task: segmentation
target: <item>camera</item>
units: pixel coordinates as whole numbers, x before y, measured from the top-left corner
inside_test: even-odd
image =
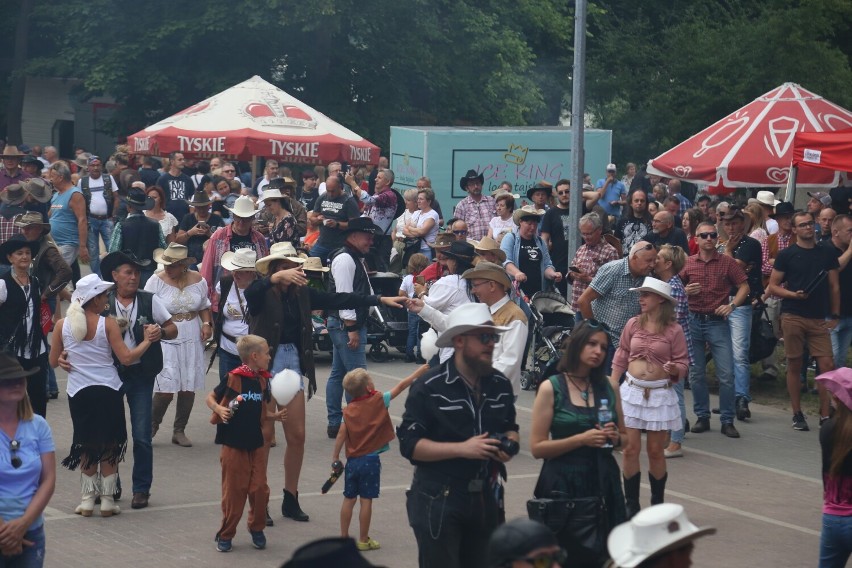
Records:
[[[490,438],[499,441],[498,449],[510,456],[518,455],[520,448],[519,442],[515,441],[504,434],[494,434],[488,437]]]

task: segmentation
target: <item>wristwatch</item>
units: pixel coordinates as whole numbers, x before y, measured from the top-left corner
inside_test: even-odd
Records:
[[[732,301],[729,305],[733,311],[734,310],[737,308],[737,307],[735,303],[733,302]]]

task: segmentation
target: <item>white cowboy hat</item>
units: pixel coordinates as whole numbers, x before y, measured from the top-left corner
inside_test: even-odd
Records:
[[[292,243],[286,242],[274,243],[270,249],[270,254],[256,261],[255,265],[258,272],[262,275],[267,276],[269,265],[272,261],[284,259],[291,261],[297,264],[303,264],[306,259],[298,257],[298,253]]]
[[[80,279],[76,284],[76,288],[72,295],[71,301],[76,302],[83,306],[89,301],[104,292],[114,287],[114,283],[101,280],[96,274],[89,274]]]
[[[468,303],[460,306],[451,312],[447,319],[447,326],[445,330],[436,341],[436,346],[440,348],[452,347],[452,341],[456,336],[473,329],[484,329],[498,333],[503,333],[511,328],[498,326],[494,325],[491,314],[487,306],[482,303]]]
[[[233,209],[226,206],[224,207],[235,216],[243,218],[247,218],[254,217],[256,214],[255,205],[251,198],[247,196],[241,196],[236,199]]]
[[[527,205],[517,209],[513,213],[513,220],[516,225],[520,226],[521,219],[531,217],[539,217],[539,218],[545,214],[545,211],[537,209],[531,205]]]
[[[714,534],[717,530],[712,527],[700,528],[690,522],[681,504],[663,503],[642,510],[629,521],[615,527],[608,536],[608,550],[616,568],[634,568],[647,559],[679,547],[706,534]]]
[[[232,272],[237,271],[245,271],[247,270],[256,271],[257,252],[249,248],[241,248],[234,252],[228,251],[223,254],[220,261],[220,265],[227,270]]]
[[[277,200],[284,199],[287,197],[280,193],[280,189],[265,189],[263,192],[263,197],[257,201],[264,202],[267,200]]]
[[[631,291],[648,292],[656,294],[673,303],[676,304],[676,300],[672,295],[672,287],[667,283],[652,277],[645,277],[642,286],[628,289]]]
[[[769,191],[758,191],[756,198],[759,203],[769,206],[773,207],[782,202],[777,200],[773,192]]]
[[[166,249],[159,248],[154,250],[153,255],[153,259],[156,263],[168,266],[180,262],[186,261],[187,264],[195,264],[197,259],[188,256],[188,249],[185,245],[181,245],[176,243],[170,243]]]

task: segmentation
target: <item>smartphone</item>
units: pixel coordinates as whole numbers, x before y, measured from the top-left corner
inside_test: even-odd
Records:
[[[209,226],[205,223],[203,222],[199,222],[197,225],[199,228],[205,231],[208,230]]]
[[[415,283],[421,285],[425,285],[425,277],[421,276],[416,276],[415,279]]]

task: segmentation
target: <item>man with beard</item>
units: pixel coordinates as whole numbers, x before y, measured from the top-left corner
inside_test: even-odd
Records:
[[[500,478],[511,455],[504,450],[507,440],[519,440],[511,382],[502,374],[492,368],[492,359],[495,346],[507,328],[495,326],[486,304],[470,303],[459,307],[449,315],[446,329],[437,342],[438,347],[454,347],[454,356],[415,381],[408,396],[402,422],[397,429],[401,452],[416,468],[407,503],[408,519],[417,541],[419,566],[432,566],[485,568],[487,564],[485,551],[490,536],[502,517],[502,489]],[[447,402],[456,400],[463,410]]]
[[[673,246],[678,246],[688,252],[689,248],[687,236],[681,228],[674,226],[675,218],[669,211],[659,211],[654,216],[652,222],[652,234],[648,235],[647,239],[659,248],[664,244],[669,244]]]
[[[466,222],[469,232],[467,238],[478,241],[487,235],[489,222],[496,214],[496,203],[493,197],[483,195],[482,190],[484,179],[484,174],[477,174],[475,170],[468,170],[465,176],[460,179],[460,187],[469,194],[456,205],[453,216]]]

